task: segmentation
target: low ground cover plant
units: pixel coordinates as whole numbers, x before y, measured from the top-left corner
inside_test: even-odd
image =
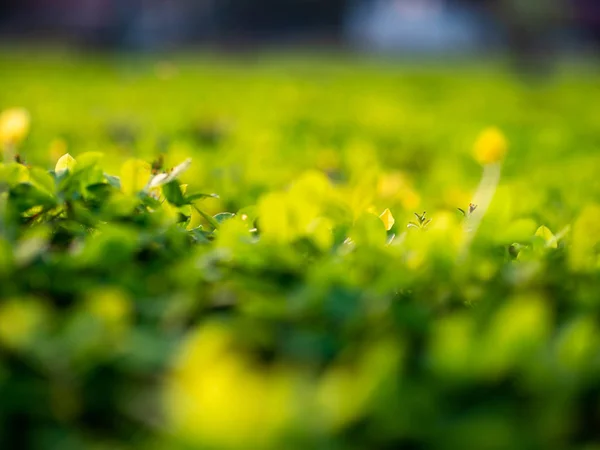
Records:
[[[7,109],[0,115],[0,336],[0,440],[1,448],[337,449],[392,448],[479,449],[594,448],[600,438],[600,321],[600,206],[594,172],[594,115],[583,115],[581,128],[568,124],[544,131],[548,150],[535,169],[520,169],[540,153],[522,149],[528,140],[496,126],[482,126],[455,145],[447,139],[455,133],[438,123],[443,139],[429,142],[426,135],[406,137],[404,151],[382,153],[392,117],[398,111],[372,88],[355,98],[365,115],[346,131],[336,128],[349,117],[340,112],[302,116],[301,98],[325,95],[316,83],[272,74],[268,69],[255,69],[251,92],[230,108],[243,123],[232,126],[206,118],[163,147],[144,151],[143,135],[123,124],[102,131],[110,135],[103,148],[77,150],[80,135],[48,136],[62,127],[44,125],[44,120],[59,120],[30,105],[40,92],[24,93],[27,108]],[[286,115],[296,121],[259,123],[242,109],[259,110],[259,101],[243,104],[268,81],[296,109]],[[559,88],[550,88],[553,112],[570,106]],[[573,138],[574,129],[584,148],[565,157],[559,149]],[[422,111],[409,129],[437,133]],[[538,111],[534,123],[559,121]],[[445,92],[443,78],[426,84]],[[346,93],[356,80],[351,77],[338,92]],[[466,112],[438,100],[439,108]],[[412,91],[421,86],[417,78],[410,81]],[[453,151],[438,150],[442,141]]]

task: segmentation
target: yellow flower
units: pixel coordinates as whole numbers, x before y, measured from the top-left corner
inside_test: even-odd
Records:
[[[478,137],[474,145],[474,157],[482,165],[494,164],[500,162],[505,156],[508,150],[508,143],[505,136],[498,128],[491,127],[482,131]]]
[[[15,145],[22,141],[26,136],[29,130],[30,124],[30,117],[28,111],[22,108],[14,108],[3,111],[0,115],[0,144],[5,145]]]

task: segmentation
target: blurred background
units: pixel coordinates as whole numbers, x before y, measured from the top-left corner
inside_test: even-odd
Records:
[[[146,51],[164,50],[193,45],[203,45],[236,50],[268,45],[298,45],[314,47],[339,47],[372,52],[376,51],[394,54],[467,54],[512,49],[515,53],[546,54],[551,51],[584,52],[596,51],[600,42],[600,2],[595,0],[272,0],[4,0],[0,5],[0,38],[36,41],[59,40],[92,47]]]
[[[7,110],[10,128],[25,128],[17,160],[34,166],[29,172],[17,163],[0,169],[0,449],[80,450],[153,449],[308,449],[325,450],[454,449],[597,450],[600,439],[600,276],[600,127],[599,102],[600,0],[0,0],[0,112]],[[176,167],[192,156],[193,164],[181,179],[190,192],[211,193],[199,210],[168,205],[147,216],[139,213],[139,200],[98,181],[104,172],[147,182],[150,160],[157,172]],[[473,145],[507,153],[499,186],[465,264],[462,256],[463,217],[457,208],[469,210],[483,170],[471,154]],[[42,167],[51,168],[69,152],[83,168],[58,187]],[[206,217],[223,218],[222,212],[238,212],[239,219],[227,219],[213,244],[205,244]],[[425,217],[433,217],[430,233],[405,234],[408,222]],[[4,210],[30,193],[36,203],[23,202],[9,230]],[[250,236],[243,219],[259,217],[260,240]],[[387,233],[378,215],[389,208],[396,222]],[[538,76],[526,77],[505,68],[504,58]],[[49,196],[65,209],[34,210]],[[171,222],[189,216],[188,231]],[[543,77],[554,62],[562,59],[552,77]],[[361,55],[385,55],[382,65]],[[101,168],[88,162],[105,153]],[[396,232],[396,246],[383,245]],[[47,213],[44,224],[29,226]]]

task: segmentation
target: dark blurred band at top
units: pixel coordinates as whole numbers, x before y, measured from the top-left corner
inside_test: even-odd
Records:
[[[192,44],[227,44],[243,46],[265,44],[330,44],[394,52],[469,52],[497,47],[509,47],[530,51],[559,46],[570,49],[600,45],[600,1],[596,0],[4,0],[0,5],[0,38],[29,40],[62,39],[99,47],[150,50]]]

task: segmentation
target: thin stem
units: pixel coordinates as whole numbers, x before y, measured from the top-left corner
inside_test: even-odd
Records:
[[[482,178],[473,198],[473,203],[478,207],[468,215],[465,223],[464,238],[461,250],[459,254],[459,259],[464,259],[469,249],[473,239],[493,199],[500,180],[501,170],[501,164],[497,163],[484,166]]]
[[[212,217],[198,208],[196,205],[192,205],[195,210],[212,226],[216,229],[219,229],[219,223]]]

